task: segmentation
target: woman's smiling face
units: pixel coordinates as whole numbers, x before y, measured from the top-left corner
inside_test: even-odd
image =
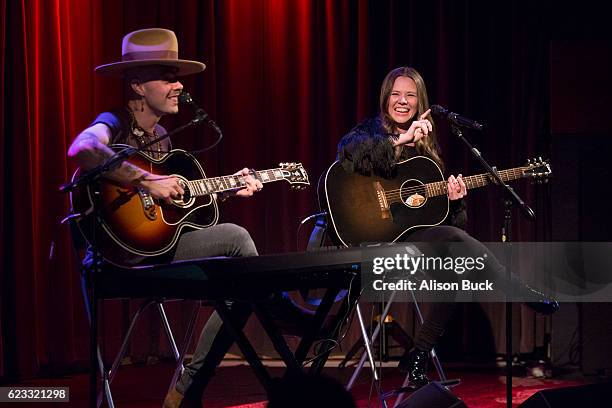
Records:
[[[403,124],[409,121],[414,117],[418,110],[418,102],[417,87],[414,80],[405,76],[400,76],[395,79],[391,93],[389,97],[387,110],[390,117],[398,124]]]

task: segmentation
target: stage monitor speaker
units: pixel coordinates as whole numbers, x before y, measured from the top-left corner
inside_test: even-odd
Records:
[[[612,405],[612,383],[603,383],[601,384],[593,384],[578,386],[543,390],[534,394],[520,405],[519,408],[570,408],[587,407],[591,408],[608,407]]]
[[[420,408],[424,407],[431,408],[467,408],[466,404],[460,399],[451,393],[449,389],[438,382],[432,382],[415,392],[397,406],[399,408]]]

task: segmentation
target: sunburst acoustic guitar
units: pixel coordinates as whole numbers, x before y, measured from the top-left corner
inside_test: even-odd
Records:
[[[177,148],[157,160],[142,152],[129,159],[129,162],[154,174],[164,174],[178,177],[185,191],[184,195],[170,204],[154,199],[145,189],[120,185],[111,180],[102,178],[95,182],[78,188],[70,196],[73,212],[82,214],[77,223],[86,240],[90,243],[95,243],[102,257],[111,263],[122,266],[130,266],[144,258],[160,256],[169,253],[175,246],[183,230],[206,228],[217,223],[219,216],[219,210],[213,194],[239,188],[245,185],[244,176],[235,175],[207,178],[199,162],[190,154]],[[253,176],[263,183],[286,181],[296,188],[302,188],[309,185],[308,174],[300,163],[281,163],[280,167],[267,170],[255,171]],[[115,151],[128,147],[124,145],[113,145]],[[73,180],[79,176],[81,170],[77,170],[73,176]]]

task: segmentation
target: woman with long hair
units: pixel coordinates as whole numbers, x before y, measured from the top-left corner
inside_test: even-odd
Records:
[[[398,67],[389,72],[382,83],[380,94],[380,112],[378,116],[366,120],[355,127],[342,138],[338,146],[338,156],[345,170],[368,176],[393,178],[398,162],[417,156],[425,156],[431,159],[444,171],[444,165],[436,138],[435,125],[430,115],[429,105],[425,83],[418,71],[410,67]],[[505,269],[485,246],[465,232],[466,215],[464,199],[468,192],[461,174],[447,178],[447,189],[450,202],[448,215],[442,224],[418,229],[402,236],[402,240],[416,242],[462,242],[470,253],[487,255],[486,277],[501,282],[505,276]],[[416,389],[428,384],[427,371],[428,355],[438,340],[455,309],[455,302],[436,302],[431,304],[429,312],[414,339],[414,347],[403,355],[399,364],[400,370],[408,372],[411,387]],[[502,289],[510,289],[525,299],[538,300],[526,304],[537,312],[547,314],[554,313],[558,308],[558,303],[525,285],[513,274],[509,286],[500,285]]]

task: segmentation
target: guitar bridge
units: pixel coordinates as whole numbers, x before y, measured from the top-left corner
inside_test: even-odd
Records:
[[[381,219],[389,219],[391,216],[389,205],[385,193],[385,191],[380,182],[373,182],[373,186],[375,191],[381,213]]]
[[[141,200],[143,211],[145,216],[150,220],[154,221],[157,217],[155,203],[153,198],[148,191],[142,188],[138,188],[138,193]]]

